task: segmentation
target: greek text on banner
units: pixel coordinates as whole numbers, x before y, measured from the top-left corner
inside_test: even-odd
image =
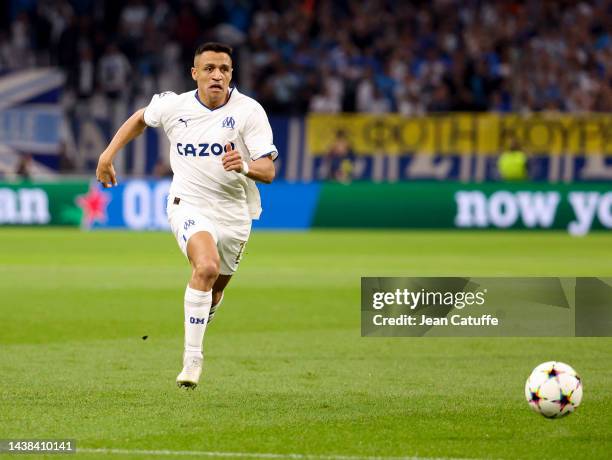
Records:
[[[462,113],[458,114],[441,114],[419,117],[405,117],[393,114],[380,116],[365,114],[335,115],[325,114],[310,114],[307,119],[307,139],[308,151],[314,155],[326,155],[340,130],[344,132],[355,154],[362,155],[418,153],[435,154],[497,154],[509,148],[514,141],[526,152],[552,154],[612,154],[612,114],[592,114],[578,115],[554,114],[514,115]]]

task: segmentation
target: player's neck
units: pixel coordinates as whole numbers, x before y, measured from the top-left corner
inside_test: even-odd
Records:
[[[229,98],[230,92],[229,87],[226,92],[225,96],[215,97],[209,97],[211,96],[198,87],[197,92],[199,100],[208,108],[211,110],[213,110],[223,105],[227,102]]]

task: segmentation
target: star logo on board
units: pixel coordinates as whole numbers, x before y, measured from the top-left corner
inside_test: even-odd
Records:
[[[77,197],[76,202],[83,212],[82,225],[87,228],[89,228],[96,222],[104,223],[107,219],[107,208],[110,198],[107,193],[102,192],[96,184],[92,184],[86,194]]]

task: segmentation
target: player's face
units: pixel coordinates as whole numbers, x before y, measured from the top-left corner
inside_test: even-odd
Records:
[[[206,51],[195,57],[192,72],[192,77],[197,83],[200,96],[204,98],[204,102],[207,106],[212,107],[220,105],[225,102],[232,76],[232,62],[230,56],[225,53],[210,51]]]

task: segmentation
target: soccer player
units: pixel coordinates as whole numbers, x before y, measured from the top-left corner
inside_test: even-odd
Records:
[[[106,188],[118,184],[112,162],[118,151],[143,132],[146,127],[162,127],[170,141],[170,164],[174,174],[168,198],[167,211],[170,226],[181,250],[189,260],[192,270],[184,298],[184,343],[183,368],[177,378],[178,387],[197,387],[202,370],[204,333],[223,297],[224,290],[238,266],[251,230],[251,221],[261,214],[261,204],[255,181],[271,183],[275,176],[274,161],[278,155],[267,115],[259,103],[230,86],[233,68],[231,46],[209,42],[196,49],[191,75],[197,84],[197,89],[181,94],[166,92],[154,95],[148,106],[135,112],[119,129],[99,159],[96,175],[99,182]]]

